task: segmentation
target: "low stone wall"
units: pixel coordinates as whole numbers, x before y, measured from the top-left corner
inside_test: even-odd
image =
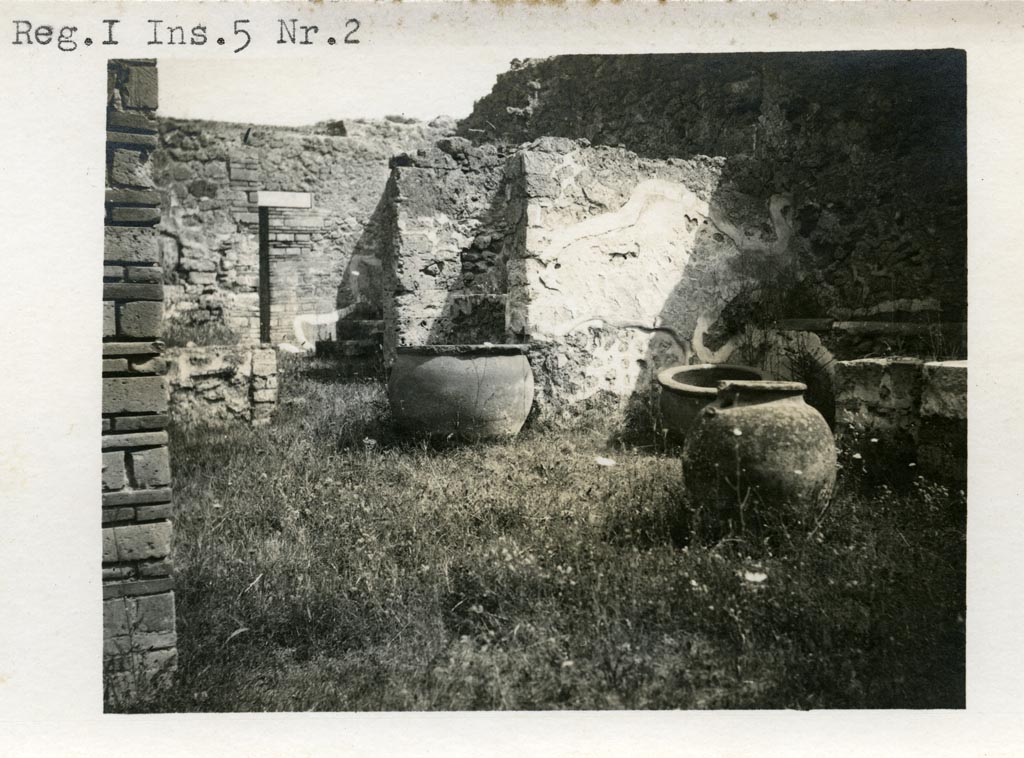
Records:
[[[966,483],[967,429],[967,361],[927,362],[912,358],[874,358],[836,362],[834,378],[838,434],[842,444],[863,457],[863,450],[878,449],[880,462],[890,465],[914,466],[922,474],[939,480]]]
[[[967,361],[927,362],[923,368],[923,386],[920,409],[920,425],[918,447],[918,462],[924,471],[941,474],[943,478],[966,484],[967,474]]]
[[[276,408],[277,396],[277,363],[275,350],[270,348],[235,346],[206,346],[168,349],[167,356],[169,362],[168,379],[170,415],[176,420],[186,422],[226,423],[240,421],[258,425],[268,423]]]

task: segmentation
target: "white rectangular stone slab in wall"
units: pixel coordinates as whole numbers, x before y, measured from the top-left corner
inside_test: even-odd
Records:
[[[300,192],[270,191],[258,191],[256,205],[263,207],[291,208],[308,209],[313,207],[313,198],[312,193]]]

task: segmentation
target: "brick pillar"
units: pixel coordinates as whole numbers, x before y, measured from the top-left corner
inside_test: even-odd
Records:
[[[170,678],[176,663],[175,613],[170,564],[171,522],[171,481],[167,431],[166,363],[162,355],[163,344],[157,341],[163,308],[162,272],[155,226],[160,217],[160,196],[153,186],[149,158],[156,145],[157,69],[153,60],[115,60],[108,62],[107,144],[103,308],[102,486],[104,642],[104,681],[107,703],[142,696]]]

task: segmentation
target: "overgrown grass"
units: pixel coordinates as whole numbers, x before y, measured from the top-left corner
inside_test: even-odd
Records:
[[[269,428],[173,429],[179,666],[176,685],[156,700],[132,709],[175,711],[486,709],[964,707],[965,511],[963,499],[920,481],[909,491],[842,489],[813,534],[795,534],[780,550],[728,540],[708,545],[688,544],[688,505],[682,497],[679,458],[649,450],[609,449],[596,434],[526,432],[511,442],[435,449],[397,443],[388,430],[386,399],[380,384],[330,382],[293,364],[282,379],[281,414]],[[599,466],[596,456],[612,458],[616,466]]]

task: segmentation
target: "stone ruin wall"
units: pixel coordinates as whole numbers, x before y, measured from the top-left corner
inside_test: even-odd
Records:
[[[650,388],[655,371],[675,362],[738,362],[767,368],[773,375],[808,382],[808,399],[833,421],[835,360],[899,354],[946,358],[966,356],[966,199],[964,55],[956,50],[885,53],[629,56],[568,56],[515,64],[458,128],[462,139],[395,160],[389,191],[390,229],[385,269],[386,340],[411,344],[487,340],[531,341],[540,408],[562,412],[601,396],[619,397],[620,409]],[[488,292],[491,304],[506,303],[503,335],[493,307],[478,317],[462,303],[470,292],[459,265],[474,248],[481,228],[493,257],[482,264],[498,287]],[[486,182],[483,200],[466,203],[466,189]]]
[[[165,680],[176,664],[175,610],[170,558],[172,532],[171,473],[167,431],[166,361],[162,355],[162,344],[156,340],[161,324],[163,300],[159,249],[154,225],[160,220],[160,195],[151,188],[152,153],[157,144],[158,79],[154,60],[112,60],[108,65],[106,208],[103,276],[102,409],[102,509],[103,653],[105,694],[108,698],[133,697],[149,684]]]
[[[387,189],[383,254],[384,268],[384,352],[387,363],[393,359],[396,346],[404,345],[504,342],[507,281],[504,263],[514,227],[506,212],[505,154],[492,145],[473,149],[465,139],[444,139],[434,147],[396,156],[392,161],[392,173]]]
[[[928,362],[913,358],[892,358],[888,359],[863,359],[837,362],[835,374],[837,436],[843,449],[857,453],[863,467],[883,465],[901,467],[906,472],[916,471],[930,478],[961,486],[967,483],[967,434],[968,382],[966,361],[942,361]]]
[[[518,144],[549,136],[587,139],[594,145],[622,146],[647,159],[690,158],[699,155],[723,157],[722,180],[760,203],[764,215],[774,197],[786,197],[787,252],[795,262],[791,277],[768,288],[752,286],[725,313],[724,332],[742,324],[774,325],[784,321],[819,335],[830,351],[843,358],[898,352],[963,357],[966,353],[966,58],[961,50],[887,52],[569,56],[515,63],[460,126],[460,134],[478,143],[501,141]]]
[[[269,209],[271,341],[292,343],[336,338],[333,318],[306,318],[295,334],[295,317],[322,315],[363,302],[368,316],[380,314],[379,203],[388,177],[388,158],[397,153],[434,142],[453,127],[443,118],[429,124],[402,120],[352,121],[304,129],[163,118],[159,120],[159,144],[153,155],[153,176],[147,185],[159,187],[164,195],[159,229],[167,303],[168,334],[177,326],[207,330],[214,342],[259,341],[259,256],[257,191],[309,192],[313,195],[313,209]]]

